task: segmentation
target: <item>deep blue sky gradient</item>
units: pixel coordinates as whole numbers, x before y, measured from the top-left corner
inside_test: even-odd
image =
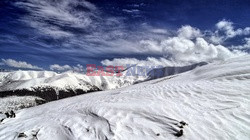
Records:
[[[250,0],[204,0],[200,1],[196,0],[88,0],[99,8],[102,13],[105,13],[105,16],[119,17],[123,20],[126,30],[134,31],[143,23],[156,28],[160,28],[170,30],[175,30],[179,28],[183,25],[191,25],[192,27],[196,27],[202,30],[213,30],[217,22],[223,19],[226,19],[234,22],[234,25],[238,28],[243,28],[249,26],[250,16]],[[30,12],[13,4],[17,1],[4,0],[0,0],[0,59],[12,59],[20,61],[25,61],[34,65],[48,69],[50,64],[58,64],[63,65],[67,64],[72,65],[80,64],[84,65],[93,63],[99,65],[101,60],[107,59],[111,59],[115,57],[133,57],[141,59],[151,55],[149,54],[115,54],[117,53],[109,54],[93,54],[84,49],[84,46],[71,45],[71,50],[62,46],[62,43],[68,40],[66,39],[57,39],[38,35],[37,30],[23,22],[19,20]],[[85,31],[76,30],[71,32],[77,32],[77,34],[85,34]],[[130,13],[128,12],[124,12],[124,9],[131,10],[137,9],[137,11]],[[233,41],[242,40],[239,38]]]

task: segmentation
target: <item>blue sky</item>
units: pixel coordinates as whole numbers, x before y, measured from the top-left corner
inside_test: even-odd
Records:
[[[150,65],[156,64],[169,65],[184,65],[204,61],[216,61],[247,54],[250,47],[250,27],[249,23],[250,13],[250,0],[206,0],[202,1],[190,0],[100,0],[46,0],[42,1],[38,0],[1,0],[0,5],[0,68],[17,69],[57,70],[61,71],[74,69],[77,70],[84,68],[86,64],[109,65],[141,64]]]

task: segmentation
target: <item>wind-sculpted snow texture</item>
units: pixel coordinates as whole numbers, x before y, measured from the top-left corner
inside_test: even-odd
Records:
[[[218,140],[227,140],[231,139],[246,140],[250,139],[250,57],[246,56],[244,57],[231,59],[223,62],[218,62],[199,67],[193,70],[173,76],[161,78],[114,90],[96,92],[69,98],[18,111],[15,118],[8,118],[3,120],[0,125],[0,139],[7,140],[17,139],[60,140],[64,140],[69,139],[76,140],[80,139],[85,140],[149,140],[153,139],[162,140],[170,139],[201,140],[205,139]]]

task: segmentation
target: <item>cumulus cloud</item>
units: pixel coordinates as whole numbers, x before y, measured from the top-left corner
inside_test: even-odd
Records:
[[[162,49],[159,45],[159,41],[155,40],[151,40],[153,39],[149,40],[142,40],[139,42],[139,46],[138,47],[141,51],[142,52],[150,52],[152,54],[160,54],[162,53]]]
[[[234,46],[230,47],[233,49],[240,50],[250,49],[250,38],[245,38],[244,40],[245,44],[241,45]]]
[[[75,65],[77,66],[73,66],[73,70],[79,72],[83,72],[85,70],[83,66],[79,64]]]
[[[240,28],[236,29],[235,28],[233,25],[233,22],[232,22],[224,19],[220,21],[215,25],[217,30],[215,31],[211,37],[211,41],[215,43],[221,43],[228,39],[233,38],[237,36],[248,35],[250,35],[250,27],[247,27],[243,29]]]
[[[84,71],[84,67],[82,65],[78,64],[75,66],[64,65],[52,64],[54,65],[50,65],[50,70],[57,71],[66,71],[71,70],[75,71],[80,72]]]
[[[108,60],[103,60],[101,63],[104,65],[115,65],[128,64],[151,65],[164,65],[169,66],[184,65],[196,63],[201,62],[208,62],[224,60],[230,58],[246,54],[242,52],[231,51],[224,46],[220,45],[216,45],[208,42],[203,36],[203,35],[199,29],[188,26],[183,26],[177,31],[177,35],[172,37],[168,37],[167,39],[163,39],[158,41],[156,40],[145,40],[141,41],[141,45],[145,45],[144,46],[143,50],[148,50],[157,52],[163,54],[163,57],[159,58],[148,57],[146,60],[139,60],[135,58],[128,58]]]
[[[178,37],[182,38],[191,39],[202,36],[202,35],[199,29],[192,27],[188,25],[184,26],[182,26],[179,30],[178,28],[177,34],[178,32]]]
[[[144,60],[140,60],[135,58],[116,58],[112,60],[108,60],[108,59],[101,61],[102,65],[109,66],[109,65],[118,66],[134,65],[141,66],[161,66],[165,65],[166,66],[181,65],[182,64],[175,63],[175,62],[162,57],[160,58],[148,57]]]
[[[63,71],[70,70],[73,68],[71,66],[67,65],[61,65],[63,66],[56,64],[52,64],[54,65],[50,65],[50,69],[52,70],[59,71]]]
[[[60,42],[60,47],[68,48],[65,52],[71,52],[82,55],[77,56],[104,55],[110,54],[137,55],[150,56],[145,60],[140,60],[133,58],[129,58],[109,60],[102,60],[103,65],[127,63],[155,64],[176,65],[181,65],[204,61],[208,62],[213,61],[222,60],[243,54],[242,52],[229,51],[228,46],[223,45],[223,42],[228,39],[241,35],[250,35],[250,26],[243,29],[234,27],[232,21],[223,20],[218,22],[215,26],[216,27],[215,31],[208,30],[209,34],[206,33],[197,28],[187,25],[181,27],[175,31],[171,32],[167,30],[155,28],[145,23],[135,28],[129,27],[124,23],[124,18],[114,17],[110,17],[104,14],[94,5],[84,0],[74,0],[76,1],[66,0],[62,1],[46,0],[42,1],[38,0],[29,0],[21,2],[16,2],[16,5],[25,9],[30,13],[23,17],[21,20],[39,31],[41,35],[48,36],[57,39],[64,38]],[[81,69],[80,66],[74,66],[53,64],[50,68],[52,70],[57,70],[61,71],[68,70]],[[129,11],[125,9],[123,12],[132,13],[141,13],[137,10]],[[69,49],[73,48],[73,52]],[[63,49],[58,50],[62,51]]]
[[[235,55],[223,46],[210,44],[202,38],[196,38],[194,42],[192,40],[175,37],[162,41],[161,43],[163,50],[164,51],[166,56],[171,58],[176,61],[186,62],[190,62],[192,63],[201,61],[205,61],[220,60],[224,60],[227,58],[233,57]]]
[[[234,30],[233,23],[229,21],[223,20],[219,22],[216,24],[217,29],[220,31],[224,31],[225,34],[227,38],[231,38],[236,36],[237,35],[243,34],[242,33],[242,29],[240,29]]]
[[[28,63],[24,61],[18,61],[11,59],[2,59],[2,63],[5,65],[9,66],[10,67],[19,68],[32,69],[41,70],[43,69],[39,67]]]

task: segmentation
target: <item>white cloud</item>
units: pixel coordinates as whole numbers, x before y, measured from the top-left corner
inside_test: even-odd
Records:
[[[137,13],[141,11],[137,9],[129,9],[131,10],[127,9],[123,9],[122,11],[128,13]]]
[[[160,66],[165,65],[165,66],[182,65],[177,63],[176,63],[165,58],[161,57],[161,58],[148,57],[144,60],[139,60],[135,58],[116,58],[112,60],[108,60],[108,59],[101,61],[102,65],[109,66],[109,65],[118,66],[134,65],[143,66]]]
[[[46,23],[33,21],[34,22],[30,22],[29,21],[30,26],[37,29],[38,31],[39,29],[39,32],[45,35],[52,36],[50,37],[57,38],[68,37],[72,37],[73,35],[72,33],[65,31],[64,31],[59,28],[55,26],[48,26]],[[28,21],[29,20],[25,21],[26,22],[28,22]]]
[[[182,38],[191,39],[202,36],[202,35],[199,29],[191,27],[192,26],[186,25],[184,26],[182,26],[179,30],[178,28],[177,34],[178,32],[178,37]]]
[[[230,21],[224,19],[224,20],[219,21],[216,25],[216,29],[217,29],[210,38],[211,41],[218,44],[223,43],[225,40],[236,37],[236,36],[249,35],[250,35],[250,27],[247,27],[243,29],[240,28],[236,29],[235,28],[233,25],[234,23]]]
[[[117,65],[128,64],[151,65],[164,65],[168,66],[185,65],[201,62],[206,62],[219,61],[238,56],[246,54],[239,51],[231,51],[224,46],[220,45],[216,45],[208,42],[203,36],[204,36],[199,29],[194,28],[190,26],[182,26],[177,32],[177,36],[171,37],[166,38],[168,39],[154,40],[141,40],[140,45],[141,51],[146,51],[155,53],[162,54],[163,57],[159,58],[149,57],[145,60],[140,60],[133,58],[128,58],[108,60],[103,60],[101,63],[104,65]]]
[[[66,0],[62,1],[42,0],[44,1],[36,0],[27,0],[29,1],[17,2],[14,4],[18,6],[25,9],[29,11],[30,14],[20,19],[32,27],[40,31],[42,34],[49,35],[56,38],[73,36],[71,35],[73,34],[69,31],[63,30],[65,29],[61,28],[67,26],[76,28],[89,29],[94,27],[95,25],[93,21],[93,17],[96,17],[97,12],[96,10],[97,8],[92,4],[84,0],[80,1],[76,0],[77,1]],[[79,11],[75,9],[79,8]]]
[[[244,27],[243,34],[246,35],[250,35],[250,27],[246,27],[245,29]]]
[[[250,49],[250,38],[246,38],[244,39],[245,43],[246,44],[241,45],[233,46],[230,48],[239,50],[246,49]]]
[[[169,32],[167,30],[163,29],[150,29],[152,30],[148,30],[151,31],[152,33],[161,34],[167,34]]]
[[[50,65],[50,70],[57,71],[66,71],[71,70],[75,71],[80,72],[84,71],[84,67],[82,65],[78,64],[77,65],[72,67],[68,65],[64,65],[52,64],[54,65]]]
[[[52,64],[54,65],[50,65],[50,69],[53,70],[58,71],[62,71],[71,70],[72,68],[72,67],[68,65],[63,65],[63,66],[56,64]]]
[[[164,40],[159,44],[162,49],[165,56],[160,58],[149,57],[145,60],[139,60],[135,58],[127,58],[108,60],[104,60],[100,62],[104,65],[122,65],[131,64],[146,65],[153,66],[151,65],[176,66],[182,66],[200,62],[206,62],[219,61],[238,56],[245,54],[240,52],[236,53],[232,52],[223,46],[210,44],[207,42],[202,38],[197,38],[193,41],[186,39],[175,37],[168,39]]]
[[[11,59],[2,59],[2,63],[3,63],[8,66],[10,67],[19,68],[34,69],[41,70],[43,69],[39,67],[28,63],[24,61],[18,61]]]
[[[176,61],[184,62],[188,62],[192,63],[202,61],[222,60],[224,60],[227,58],[233,57],[235,55],[223,46],[210,44],[204,39],[199,37],[197,38],[193,41],[192,40],[175,37],[162,41],[161,43],[163,50],[164,51],[166,56]]]
[[[80,0],[73,1],[69,0],[60,1],[46,0],[42,1],[38,0],[27,0],[29,1],[17,2],[16,1],[16,5],[28,11],[28,14],[21,18],[23,22],[39,31],[40,35],[47,38],[52,37],[56,39],[64,39],[60,40],[60,44],[56,44],[63,48],[70,50],[76,48],[78,49],[76,53],[81,53],[81,55],[91,55],[112,53],[121,54],[134,54],[138,53],[143,54],[149,53],[151,54],[159,52],[157,48],[153,49],[149,48],[143,51],[144,45],[142,40],[161,38],[167,35],[167,31],[163,29],[158,29],[154,27],[148,26],[141,26],[138,28],[131,30],[131,28],[128,29],[126,24],[124,22],[124,18],[116,17],[112,17],[108,16],[99,9],[94,5],[84,0],[80,1]]]
[[[237,35],[241,34],[242,33],[242,29],[240,29],[234,30],[233,23],[229,21],[223,20],[219,22],[216,24],[217,29],[221,31],[224,31],[226,35],[227,38],[231,38],[236,36]]]
[[[159,42],[156,40],[141,40],[139,45],[139,49],[140,48],[142,52],[150,52],[152,54],[160,54],[162,53],[162,49],[159,45]]]
[[[224,42],[226,40],[224,36],[220,36],[216,33],[213,34],[213,35],[209,37],[209,38],[211,42],[216,44],[220,44]]]
[[[59,1],[46,0],[42,1],[38,0],[30,0],[23,2],[18,2],[15,4],[29,11],[28,15],[21,19],[32,27],[40,31],[41,35],[50,36],[56,38],[60,38],[67,37],[67,40],[62,40],[60,47],[67,47],[67,53],[71,51],[75,53],[88,56],[101,54],[102,55],[112,54],[139,55],[157,56],[157,58],[149,57],[145,60],[140,60],[129,58],[124,59],[129,63],[128,61],[142,63],[162,63],[171,65],[172,64],[185,64],[203,61],[211,61],[222,60],[239,55],[241,53],[236,53],[227,49],[227,46],[220,45],[227,39],[240,35],[250,35],[250,27],[235,29],[232,22],[224,20],[221,21],[216,24],[216,31],[209,31],[211,34],[207,34],[197,28],[192,27],[188,25],[183,26],[175,31],[160,29],[151,26],[146,23],[141,24],[137,29],[128,28],[124,22],[124,18],[114,17],[109,17],[94,5],[84,0],[82,1],[78,0],[74,1],[69,0]],[[55,64],[51,69],[66,70],[79,69],[79,66],[61,66]],[[112,61],[103,61],[103,64],[120,63],[120,59],[115,59]],[[137,11],[129,11],[125,10],[124,12],[139,12]],[[74,49],[70,50],[73,45]]]
[[[73,66],[73,70],[79,72],[83,72],[85,70],[83,66],[79,64],[75,65],[77,66]]]

